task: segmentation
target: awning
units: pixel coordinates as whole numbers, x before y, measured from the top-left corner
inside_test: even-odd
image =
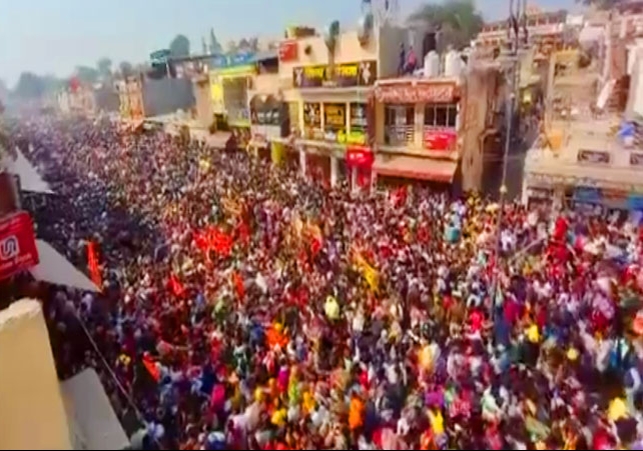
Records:
[[[61,392],[69,426],[73,449],[96,450],[121,450],[129,447],[130,443],[113,409],[97,374],[94,369],[87,369],[60,384]]]
[[[447,183],[451,183],[453,179],[457,166],[457,162],[417,157],[400,156],[384,157],[377,155],[372,169],[379,175],[425,180]]]
[[[31,165],[31,164],[20,150],[21,149],[16,148],[16,158],[6,157],[3,162],[8,171],[13,174],[18,176],[20,180],[21,189],[28,192],[53,194],[53,192],[48,184],[41,177],[35,167]]]
[[[69,261],[46,242],[42,240],[36,240],[40,263],[34,267],[30,269],[32,276],[37,280],[87,291],[97,292],[99,291],[95,284],[85,275],[73,266]]]

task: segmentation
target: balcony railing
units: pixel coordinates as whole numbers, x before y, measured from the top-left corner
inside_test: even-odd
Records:
[[[384,127],[384,141],[385,145],[394,146],[406,146],[414,143],[415,132],[414,131],[415,125],[388,125]]]

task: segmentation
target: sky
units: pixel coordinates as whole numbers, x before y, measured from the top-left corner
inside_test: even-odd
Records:
[[[117,65],[123,60],[138,63],[146,60],[152,51],[166,47],[177,33],[186,34],[197,53],[201,48],[201,36],[209,36],[209,29],[213,28],[218,40],[224,47],[229,40],[262,35],[276,38],[282,36],[286,26],[297,24],[321,28],[335,20],[339,20],[342,27],[353,28],[360,14],[361,0],[36,0],[0,0],[0,78],[12,87],[22,71],[69,76],[77,65],[94,65],[102,57],[108,57]],[[507,17],[508,0],[477,0],[478,8],[488,20]],[[538,0],[537,4],[544,9],[558,9],[572,7],[575,0]],[[402,18],[428,0],[398,0]]]

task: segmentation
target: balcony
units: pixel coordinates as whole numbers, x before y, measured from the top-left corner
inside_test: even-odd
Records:
[[[404,146],[413,145],[415,140],[415,127],[412,123],[411,125],[388,125],[384,127],[384,144],[388,146]]]

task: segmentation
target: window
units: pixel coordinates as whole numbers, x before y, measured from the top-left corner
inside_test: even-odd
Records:
[[[304,138],[309,139],[323,139],[323,131],[321,128],[321,103],[307,103],[309,102],[303,104],[304,114]]]
[[[384,139],[386,145],[401,146],[414,142],[415,109],[414,105],[385,105],[385,122]]]
[[[414,118],[414,114],[415,114],[413,105],[385,105],[385,125],[413,125],[415,121]]]
[[[424,123],[425,127],[442,127],[455,128],[457,123],[458,109],[457,104],[426,104],[425,110]]]
[[[329,141],[344,142],[346,141],[346,103],[326,103],[324,106],[324,122],[325,134],[324,138]]]
[[[356,144],[363,145],[368,142],[367,136],[368,134],[367,124],[368,126],[367,109],[367,105],[364,103],[350,103],[350,132],[347,139],[350,144]]]

